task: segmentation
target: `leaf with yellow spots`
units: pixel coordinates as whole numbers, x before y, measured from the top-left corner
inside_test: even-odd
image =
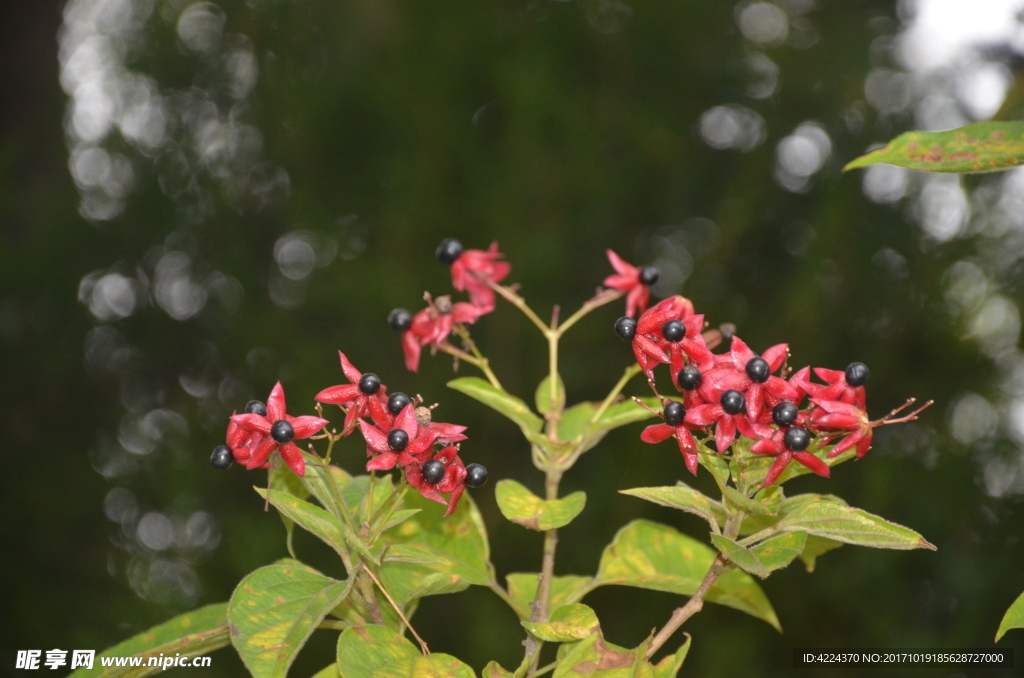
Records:
[[[352,587],[352,580],[338,581],[302,567],[275,564],[258,569],[244,578],[235,590],[228,605],[227,613],[231,641],[254,678],[283,678],[296,655],[326,615],[346,598]]]
[[[375,670],[388,664],[399,660],[418,656],[420,652],[410,641],[400,634],[386,627],[378,625],[362,625],[348,628],[339,636],[337,648],[337,664],[340,668],[342,678],[371,678]]]
[[[118,666],[102,667],[100,658],[110,656],[124,657],[139,656],[146,658],[159,655],[172,656],[179,654],[183,657],[202,656],[229,644],[227,612],[227,602],[206,606],[174,618],[107,649],[96,658],[92,669],[80,668],[71,674],[71,678],[142,678],[162,671],[160,666],[151,667],[147,666],[135,667]]]
[[[843,171],[883,163],[918,170],[955,173],[977,173],[1009,169],[1024,164],[1024,122],[990,122],[977,123],[944,132],[928,132],[918,131],[905,133],[897,137],[885,146],[857,158],[846,165]]]
[[[476,678],[472,669],[453,656],[440,653],[433,653],[429,655],[410,657],[392,662],[375,670],[371,678]]]
[[[587,590],[603,585],[623,585],[687,595],[695,593],[716,555],[712,549],[668,526],[644,520],[637,520],[623,527],[601,556],[597,577]],[[734,608],[756,617],[781,630],[776,614],[763,591],[748,573],[736,570],[722,574],[708,593],[705,600]]]
[[[567,646],[568,650],[560,654],[559,661],[552,678],[654,678],[654,669],[645,657],[650,638],[633,650],[628,650],[605,641],[599,626],[586,638]]]
[[[549,642],[570,642],[584,639],[590,635],[599,624],[596,614],[590,607],[580,604],[561,606],[553,612],[547,622],[532,622],[524,621],[520,623],[537,639]]]

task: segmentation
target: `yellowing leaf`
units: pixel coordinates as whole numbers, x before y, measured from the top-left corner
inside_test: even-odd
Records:
[[[709,547],[667,526],[644,520],[637,520],[622,528],[602,555],[594,587],[602,585],[625,585],[691,596],[698,588],[716,555]],[[706,600],[734,608],[763,620],[781,631],[777,617],[762,589],[749,575],[741,571],[733,570],[722,575],[708,592]]]
[[[285,676],[295,656],[324,617],[349,594],[353,580],[338,581],[304,568],[285,565],[269,565],[252,572],[241,581],[231,597],[227,610],[231,639],[246,666],[255,678],[281,678]]]
[[[179,616],[141,633],[106,650],[96,657],[92,669],[79,668],[69,675],[73,678],[143,678],[161,671],[161,666],[147,667],[148,658],[161,655],[172,656],[180,653],[184,657],[202,656],[230,643],[227,615],[227,602],[207,606]],[[100,657],[140,656],[145,658],[141,667],[102,667]]]
[[[374,671],[371,678],[475,678],[472,669],[453,656],[440,653],[433,653],[429,655],[412,657],[398,660],[388,664]]]
[[[342,678],[371,678],[375,670],[395,661],[418,656],[420,651],[408,640],[400,634],[380,625],[351,626],[343,631],[338,640],[337,649],[337,662]]]
[[[561,606],[552,613],[548,622],[532,622],[524,621],[520,623],[535,637],[546,642],[569,642],[585,639],[599,627],[597,616],[589,606],[578,604]]]

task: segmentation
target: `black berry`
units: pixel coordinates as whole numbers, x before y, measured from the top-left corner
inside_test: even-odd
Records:
[[[246,413],[255,414],[266,417],[267,413],[266,405],[262,401],[256,400],[252,400],[247,403],[244,410]]]
[[[375,373],[364,373],[359,380],[358,385],[361,392],[366,395],[374,395],[380,390],[381,384],[380,378]]]
[[[768,378],[770,374],[770,366],[763,358],[755,357],[747,362],[745,370],[749,378],[756,383],[764,383]]]
[[[624,316],[618,319],[614,325],[615,331],[621,339],[628,341],[632,340],[635,335],[637,323],[633,318]]]
[[[431,484],[435,484],[441,481],[445,475],[445,467],[442,461],[435,459],[422,464],[421,472],[423,480]]]
[[[436,250],[435,255],[439,262],[445,265],[451,265],[463,253],[463,245],[457,239],[451,238],[445,238],[440,244]]]
[[[401,413],[404,408],[411,403],[411,399],[405,393],[399,392],[395,392],[388,398],[387,407],[390,413],[396,416]]]
[[[390,328],[395,331],[406,331],[411,327],[412,317],[409,311],[403,308],[396,308],[388,313],[388,323]]]
[[[790,427],[784,435],[784,441],[787,448],[795,452],[805,451],[810,443],[810,435],[806,429],[798,427]]]
[[[720,398],[720,403],[726,414],[732,415],[736,415],[745,411],[745,398],[741,392],[731,389],[724,392]]]
[[[230,467],[233,462],[233,455],[231,450],[225,445],[219,445],[213,451],[210,460],[213,467],[219,470],[224,470]]]
[[[660,271],[656,266],[650,265],[642,267],[640,271],[640,280],[644,285],[649,286],[655,284],[658,280],[660,276]]]
[[[864,363],[858,362],[853,362],[845,369],[845,379],[848,384],[855,387],[864,385],[870,376],[870,370]]]
[[[290,442],[294,437],[294,428],[287,420],[277,420],[272,426],[271,431],[271,435],[276,442],[280,444],[284,444]]]
[[[682,340],[685,336],[685,326],[678,320],[670,320],[663,325],[662,329],[662,333],[665,339],[670,342],[677,342]]]
[[[677,377],[677,382],[680,387],[685,390],[693,390],[699,387],[703,381],[703,375],[697,367],[693,366],[687,366],[678,372]]]
[[[409,435],[404,429],[394,429],[389,432],[387,439],[389,447],[396,452],[401,452],[405,450],[409,442]]]
[[[797,421],[799,411],[797,406],[793,403],[784,401],[776,405],[772,411],[772,420],[779,426],[790,426]]]
[[[669,400],[664,407],[664,418],[666,423],[673,427],[679,426],[683,421],[686,414],[686,410],[682,403]]]
[[[479,488],[486,484],[488,477],[487,469],[482,465],[477,463],[473,463],[466,466],[467,475],[465,479],[465,483],[468,487],[475,488]]]

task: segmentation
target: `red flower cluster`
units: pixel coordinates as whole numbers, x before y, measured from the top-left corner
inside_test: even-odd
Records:
[[[478,464],[464,465],[459,456],[458,443],[467,439],[464,426],[432,421],[431,412],[399,391],[387,397],[387,389],[375,373],[362,373],[351,364],[343,352],[339,352],[342,370],[349,383],[323,389],[316,397],[318,402],[338,405],[345,413],[344,437],[359,428],[367,444],[367,471],[388,470],[400,465],[407,481],[425,497],[447,505],[445,517],[454,511],[466,487],[481,487],[487,480],[486,468]],[[299,476],[304,475],[305,463],[301,452],[292,440],[309,438],[328,424],[327,420],[313,416],[292,417],[286,414],[283,388],[277,383],[265,404],[258,401],[249,402],[244,414],[232,416],[227,429],[226,444],[215,449],[210,461],[217,468],[227,468],[234,461],[251,468],[270,468],[270,458],[274,451],[279,451],[284,462]]]
[[[631,340],[634,355],[654,389],[654,369],[660,364],[671,365],[673,385],[683,394],[683,403],[663,399],[662,423],[646,427],[640,439],[651,444],[675,437],[688,469],[696,475],[698,460],[697,445],[691,430],[710,435],[719,454],[728,450],[740,434],[755,441],[751,448],[752,453],[776,457],[766,476],[764,486],[771,485],[793,460],[826,478],[830,471],[828,464],[809,449],[823,450],[833,444],[826,457],[832,458],[855,446],[859,458],[868,452],[875,426],[912,420],[924,407],[897,419],[893,418],[903,407],[872,423],[865,412],[865,384],[870,374],[864,363],[853,363],[844,371],[815,368],[812,372],[826,384],[813,383],[809,366],[787,377],[784,365],[789,355],[788,344],[773,345],[758,356],[739,337],[733,336],[729,353],[713,355],[703,339],[704,319],[686,298],[678,296],[663,300],[634,321],[625,316],[615,324],[620,337]]]
[[[435,347],[444,345],[456,324],[474,324],[481,316],[495,310],[495,293],[492,287],[508,276],[511,270],[511,264],[500,260],[502,255],[498,250],[498,243],[492,243],[488,250],[465,249],[457,239],[447,238],[437,248],[436,257],[442,263],[450,266],[453,285],[457,291],[467,291],[470,302],[453,302],[450,296],[445,295],[435,299],[426,293],[427,307],[413,315],[403,308],[395,308],[389,315],[388,322],[393,330],[402,332],[402,345],[406,367],[413,372],[417,372],[422,348],[429,345]]]
[[[353,428],[352,422],[356,420],[367,445],[367,471],[389,470],[398,465],[403,469],[406,479],[426,497],[447,505],[446,516],[454,511],[466,485],[467,470],[458,456],[458,448],[450,444],[466,440],[463,426],[432,422],[429,408],[419,408],[407,395],[398,392],[386,397],[387,388],[374,373],[361,373],[339,351],[343,372],[352,384],[330,387],[320,392],[315,399],[320,402],[340,405],[346,412],[346,427],[342,434],[347,435]],[[435,444],[446,446],[435,453]],[[447,500],[440,495],[450,493]]]

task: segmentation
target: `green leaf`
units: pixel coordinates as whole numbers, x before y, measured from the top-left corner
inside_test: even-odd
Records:
[[[558,439],[564,441],[574,441],[578,438],[582,438],[584,430],[598,407],[594,403],[587,401],[576,404],[564,411],[559,421],[558,432]],[[584,447],[584,451],[591,448],[604,437],[603,433],[588,436],[588,442]]]
[[[382,532],[392,528],[404,522],[408,519],[420,512],[421,509],[399,509],[392,514],[391,518],[384,523],[380,528]]]
[[[148,658],[161,655],[172,656],[180,653],[184,657],[203,656],[230,643],[227,616],[227,602],[206,606],[179,616],[143,632],[104,651],[97,656],[92,669],[79,668],[70,674],[72,678],[140,678],[161,672],[162,666],[147,666],[135,667],[121,666],[102,667],[100,658],[138,656],[144,657],[143,665],[148,662]]]
[[[302,481],[309,494],[313,495],[321,505],[334,515],[340,518],[340,512],[336,505],[335,491],[339,494],[351,483],[352,478],[348,473],[336,466],[324,466],[322,461],[307,452],[303,452],[306,468]],[[271,489],[278,489],[272,485]]]
[[[774,528],[780,531],[804,531],[810,534],[846,543],[871,547],[904,550],[919,548],[936,550],[935,546],[914,531],[857,508],[842,505],[826,500],[811,500],[790,511]]]
[[[997,643],[1008,630],[1019,628],[1024,628],[1024,593],[1022,593],[1009,608],[1005,614],[996,633],[995,640]]]
[[[511,573],[506,576],[509,595],[516,604],[516,610],[522,620],[531,617],[530,603],[536,598],[538,579],[537,573]],[[588,589],[594,578],[584,576],[566,575],[553,577],[550,586],[550,596],[549,607],[556,608],[577,601]]]
[[[303,528],[319,538],[333,548],[339,555],[347,553],[349,548],[352,544],[352,539],[346,539],[346,531],[350,532],[342,522],[326,511],[310,503],[306,502],[286,493],[256,487],[255,490],[264,498],[269,498],[269,502],[283,514]]]
[[[714,526],[719,526],[715,514],[723,512],[720,503],[708,497],[702,493],[684,484],[674,486],[635,488],[621,491],[619,493],[637,497],[664,506],[692,513],[702,518]]]
[[[654,678],[675,678],[683,663],[689,651],[692,639],[690,635],[686,632],[686,640],[682,646],[674,653],[665,657],[653,667],[654,673]]]
[[[476,377],[463,377],[448,382],[448,387],[465,394],[494,409],[518,425],[527,436],[540,431],[543,424],[542,420],[529,410],[528,406],[520,399],[496,388],[486,381]]]
[[[506,479],[497,483],[495,493],[498,505],[503,515],[509,520],[532,530],[543,531],[566,526],[585,508],[586,494],[580,490],[560,499],[544,500],[536,496],[520,483],[510,479]]]
[[[351,626],[343,631],[338,640],[337,649],[337,665],[340,669],[342,678],[371,678],[375,670],[393,662],[418,656],[420,652],[412,643],[399,633],[380,625]]]
[[[590,607],[580,604],[573,604],[559,607],[552,613],[548,622],[541,623],[537,622],[521,621],[522,626],[534,637],[547,642],[570,642],[584,639],[590,635],[600,626],[596,615]]]
[[[711,534],[711,541],[724,557],[742,569],[764,579],[769,572],[754,553],[730,539],[721,535]]]
[[[774,516],[775,512],[770,507],[760,500],[750,498],[745,495],[734,488],[726,485],[724,495],[728,502],[749,514],[753,514]]]
[[[341,676],[337,663],[332,663],[312,676],[312,678],[341,678]]]
[[[619,403],[609,406],[598,420],[590,428],[609,430],[644,420],[656,416],[630,399],[626,399]],[[652,396],[639,399],[657,412],[661,407],[660,401]]]
[[[481,674],[481,678],[513,678],[513,673],[505,669],[495,661],[490,661],[484,668]]]
[[[715,557],[715,552],[707,546],[667,526],[644,520],[638,520],[627,525],[619,531],[612,543],[604,550],[593,586],[608,585],[624,585],[691,596],[697,589]],[[746,573],[734,570],[722,575],[710,590],[705,600],[734,608],[756,617],[781,630],[776,614],[764,593],[755,581]]]
[[[552,397],[550,374],[542,380],[538,386],[535,393],[535,402],[538,412],[543,415],[555,411],[560,411],[564,408],[566,400],[564,383],[560,375],[556,375],[557,378],[554,397]]]
[[[494,579],[493,565],[489,562],[489,548],[486,531],[476,506],[469,495],[464,495],[456,511],[447,518],[443,518],[444,507],[422,497],[418,493],[405,496],[404,505],[420,511],[382,535],[382,540],[389,544],[415,548],[435,559],[433,563],[390,562],[381,568],[382,581],[397,601],[404,605],[422,596],[461,591],[471,585],[489,585]]]
[[[827,552],[841,547],[843,543],[814,535],[808,535],[804,549],[801,553],[800,557],[809,573],[814,571],[817,557]]]
[[[807,534],[803,532],[793,532],[773,537],[749,549],[755,555],[768,573],[788,566],[804,550],[807,539]]]
[[[344,581],[338,581],[303,568],[280,565],[270,565],[258,569],[244,578],[235,590],[228,605],[231,640],[241,656],[244,663],[255,678],[280,678],[285,676],[296,655],[325,616],[346,598],[351,589],[354,578]]]
[[[880,163],[890,164],[911,169],[938,172],[967,173],[988,172],[1012,168],[1024,164],[1024,122],[980,122],[944,132],[908,132],[897,137],[884,147],[857,158],[846,165],[844,171]]]
[[[416,564],[448,566],[452,563],[449,559],[435,551],[409,544],[394,544],[387,547],[383,557],[383,562],[403,562]]]
[[[369,501],[368,497],[371,483],[371,478],[367,475],[351,477],[351,482],[343,489],[341,494],[352,516],[361,515],[365,504]],[[372,503],[370,507],[370,516],[376,514],[393,495],[393,485],[391,476],[386,474],[377,476],[373,483]]]
[[[392,662],[374,671],[373,678],[476,678],[472,669],[453,656],[440,653],[433,653],[429,655],[405,658]]]

